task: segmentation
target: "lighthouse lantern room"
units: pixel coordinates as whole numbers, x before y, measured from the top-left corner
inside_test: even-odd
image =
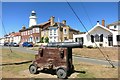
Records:
[[[36,13],[35,11],[32,11],[30,16],[29,19],[29,27],[30,27],[37,24],[37,21],[36,18],[37,20]]]

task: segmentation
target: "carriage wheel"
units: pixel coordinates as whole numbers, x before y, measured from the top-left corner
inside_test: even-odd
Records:
[[[38,73],[37,68],[35,65],[31,64],[29,67],[29,70],[31,74],[37,74]]]
[[[63,79],[67,78],[67,74],[65,70],[66,69],[60,68],[59,69],[58,68],[56,73],[58,77],[59,78]]]

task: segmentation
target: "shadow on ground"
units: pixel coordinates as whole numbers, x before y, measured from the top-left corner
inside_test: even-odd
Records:
[[[29,61],[20,62],[12,63],[6,63],[0,64],[0,66],[13,65],[18,65],[25,64],[33,62],[31,60]]]
[[[56,75],[56,70],[50,69],[42,69],[44,70],[39,70],[38,73],[44,73],[54,75]],[[76,73],[80,73],[85,74],[87,72],[85,71],[80,71],[74,70],[73,72],[69,74],[68,72],[68,77],[72,75],[70,74]]]

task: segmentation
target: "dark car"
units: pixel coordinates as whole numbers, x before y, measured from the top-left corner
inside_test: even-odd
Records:
[[[24,47],[33,47],[33,45],[28,42],[25,42],[21,45]]]
[[[15,47],[19,47],[19,44],[15,43],[16,42],[13,42],[9,43],[9,46]]]
[[[6,42],[5,41],[4,46],[9,46],[9,44],[10,43]]]

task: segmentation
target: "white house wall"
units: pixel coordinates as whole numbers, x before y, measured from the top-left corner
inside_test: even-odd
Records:
[[[21,36],[17,36],[13,37],[13,42],[17,42],[15,43],[19,44],[21,40]]]
[[[5,38],[1,38],[0,41],[1,45],[2,44],[5,42]]]
[[[96,47],[96,43],[99,48],[100,45],[98,44],[102,44],[103,47],[108,47],[108,35],[114,35],[112,34],[113,33],[103,28],[100,28],[104,26],[97,26],[95,27],[90,31],[89,30],[89,35],[88,33],[84,34],[73,35],[74,42],[75,42],[75,38],[78,38],[83,37],[84,41],[83,40],[83,45],[87,46],[91,46]],[[96,35],[97,33],[100,37],[101,34],[103,34],[103,42],[98,42],[92,43],[91,40],[91,35]],[[113,41],[114,42],[113,45],[115,44],[117,44]],[[113,36],[113,37],[114,37],[115,36]],[[115,37],[115,39],[116,39],[116,38]],[[94,39],[94,41],[95,41],[95,40]]]
[[[112,35],[112,33],[100,27],[97,27],[88,34],[87,34],[87,43],[86,43],[87,47],[88,45],[93,45],[93,46],[96,46],[95,43],[93,43],[91,42],[91,38],[90,35],[95,35],[97,34],[100,35],[103,34],[103,42],[96,42],[97,46],[99,46],[100,43],[102,43],[103,44],[103,47],[107,47],[108,46],[108,35],[110,35],[110,34]],[[89,35],[89,34],[91,34]]]
[[[120,25],[116,25],[116,27],[115,29],[113,24],[112,26],[109,26],[109,29],[118,30],[120,30]]]
[[[52,33],[50,33],[50,30],[49,30],[49,42],[58,42],[58,29],[57,28],[54,28],[55,27],[51,28],[52,31]],[[56,29],[56,35],[54,35],[54,29]],[[51,34],[51,35],[50,35]]]
[[[117,35],[120,35],[120,31],[114,31],[113,34],[114,34],[113,37],[113,45],[118,45],[117,40]]]

